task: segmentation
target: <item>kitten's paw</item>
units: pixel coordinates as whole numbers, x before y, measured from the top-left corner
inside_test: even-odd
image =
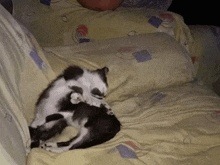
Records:
[[[114,113],[110,107],[105,105],[102,106],[106,106],[104,107],[108,110],[105,112],[109,115],[114,115]]]
[[[50,147],[52,148],[47,148],[46,150],[51,152],[58,153],[62,153],[66,151],[68,151],[62,148],[56,148]]]
[[[71,94],[71,98],[70,102],[73,104],[78,104],[79,102],[83,102],[84,101],[82,95],[78,93],[73,93]]]
[[[53,142],[45,142],[47,143],[42,143],[41,146],[41,148],[45,149],[55,147],[57,147],[57,143]]]
[[[107,112],[108,115],[114,115],[114,111],[113,113],[112,109],[108,109]]]
[[[109,104],[103,100],[102,104],[107,110],[107,114],[110,115],[114,115],[114,113],[111,108]]]
[[[43,144],[42,143],[41,148],[51,152],[60,153],[67,151],[68,150],[62,147],[60,149],[57,145],[57,143],[53,142],[48,142]]]

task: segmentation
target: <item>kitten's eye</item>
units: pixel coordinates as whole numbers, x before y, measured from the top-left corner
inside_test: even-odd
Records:
[[[98,99],[103,99],[104,98],[104,94],[100,92],[101,91],[97,88],[93,88],[95,89],[92,89],[91,93],[92,95],[93,96]]]

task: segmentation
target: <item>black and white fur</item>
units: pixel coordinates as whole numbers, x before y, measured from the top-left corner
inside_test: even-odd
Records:
[[[39,145],[47,150],[59,153],[73,149],[90,147],[108,141],[116,135],[120,129],[121,124],[117,119],[106,102],[102,99],[105,97],[107,89],[107,82],[106,73],[109,71],[107,67],[93,71],[90,71],[86,69],[75,66],[71,66],[66,69],[62,75],[61,75],[46,88],[40,96],[36,104],[36,116],[30,127],[30,131],[32,142],[31,147],[38,147]],[[76,137],[73,138],[66,142],[53,143],[51,142],[45,142],[50,138],[62,132],[66,126],[72,126],[78,128],[79,132]]]

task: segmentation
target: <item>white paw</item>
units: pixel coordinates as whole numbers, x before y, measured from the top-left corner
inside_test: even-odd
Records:
[[[107,110],[107,114],[110,115],[114,115],[114,113],[111,108],[109,104],[106,102],[104,101],[106,100],[102,100],[102,104]]]
[[[111,108],[108,104],[103,104],[103,105],[107,110],[107,114],[110,115],[114,115],[114,113]]]
[[[102,104],[106,109],[111,110],[111,108],[108,103],[103,100],[102,99]]]
[[[41,144],[41,148],[45,149],[55,147],[57,147],[57,143],[53,142],[46,142]]]
[[[66,151],[69,150],[64,147],[60,147],[60,149],[57,145],[57,143],[51,142],[46,142],[48,143],[44,143],[41,145],[41,149],[42,148],[48,151],[57,153],[61,153]]]
[[[71,98],[70,102],[73,104],[78,104],[79,102],[83,102],[84,100],[81,94],[77,93],[73,93],[71,94]]]
[[[110,109],[108,109],[107,114],[110,115],[114,115],[114,112]]]
[[[55,148],[51,147],[53,148],[49,148],[46,150],[51,152],[58,153],[62,153],[66,151],[68,151],[63,148]]]

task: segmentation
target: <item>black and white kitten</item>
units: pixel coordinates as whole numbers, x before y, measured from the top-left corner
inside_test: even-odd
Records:
[[[105,96],[107,89],[107,81],[106,74],[108,71],[107,67],[93,71],[75,66],[70,66],[47,87],[40,96],[36,104],[36,116],[30,127],[31,140],[32,140],[31,148],[40,146],[50,151],[59,153],[73,149],[81,148],[85,148],[106,142],[115,136],[119,132],[121,125],[120,123],[113,113],[108,105],[103,99]],[[66,142],[53,143],[51,142],[44,142],[62,132],[65,127],[72,126],[79,129],[78,135]]]

